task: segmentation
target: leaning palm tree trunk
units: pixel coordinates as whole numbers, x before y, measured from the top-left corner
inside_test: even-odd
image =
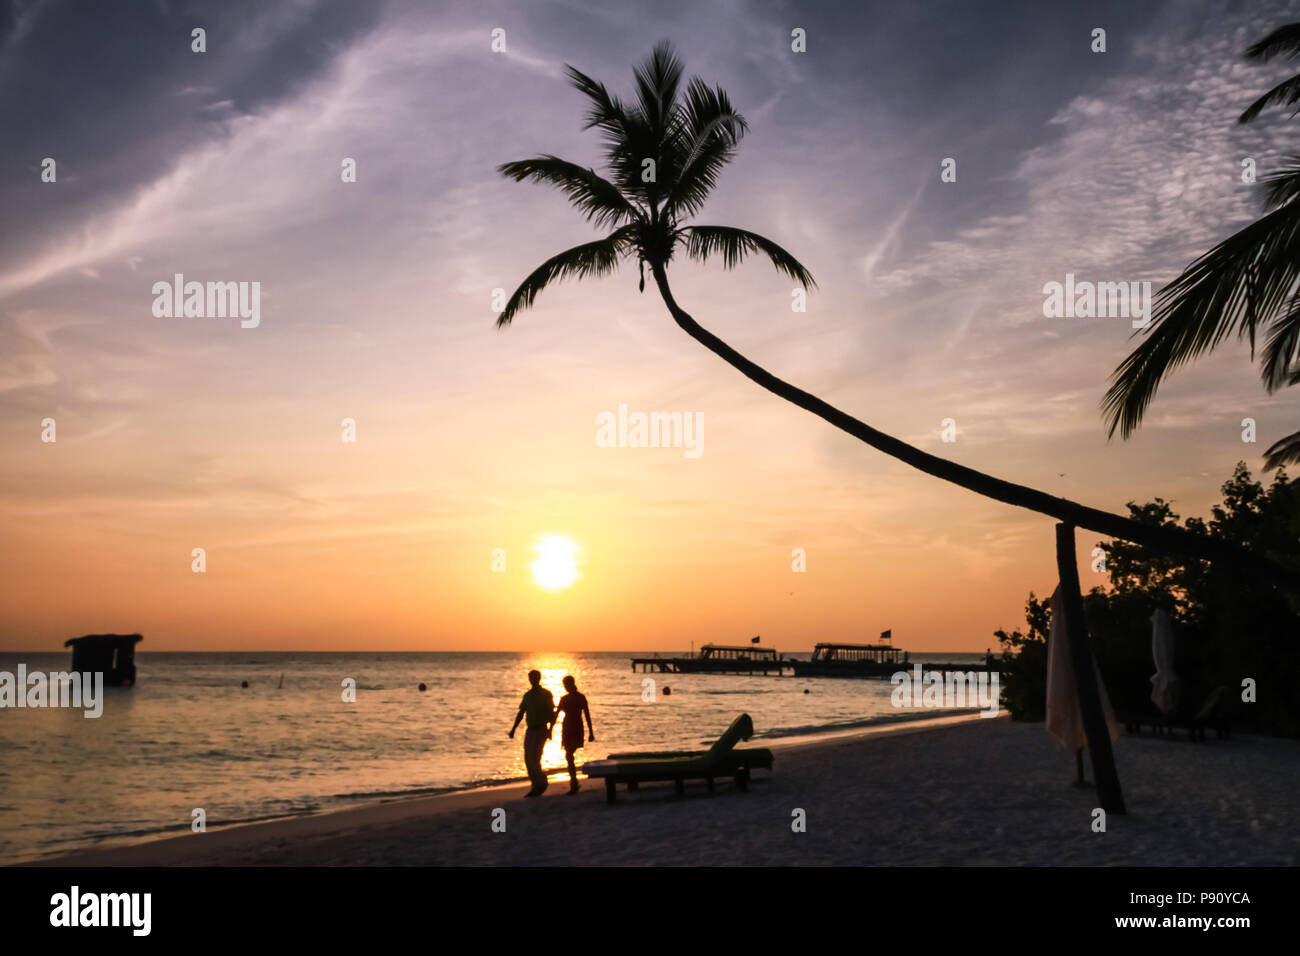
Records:
[[[759,367],[702,327],[674,301],[664,269],[680,246],[693,261],[719,259],[729,269],[751,255],[765,256],[774,267],[805,288],[816,287],[812,275],[800,262],[770,239],[733,227],[687,223],[702,206],[748,127],[723,90],[694,77],[682,88],[683,65],[664,41],[635,72],[636,102],[625,102],[589,76],[569,66],[569,80],[589,101],[586,127],[601,131],[610,180],[591,169],[548,154],[502,165],[499,172],[517,181],[534,180],[558,187],[596,228],[616,227],[605,238],[561,252],[547,260],[524,280],[498,316],[498,327],[506,326],[552,282],[563,279],[611,274],[622,259],[636,258],[642,270],[649,265],[665,302],[680,328],[756,383],[866,443],[918,469],[992,499],[1048,515],[1065,524],[1198,559],[1218,559],[1264,573],[1300,591],[1300,569],[1282,566],[1266,555],[1175,526],[1152,526],[993,477],[925,452],[881,432]]]
[[[1056,518],[1063,522],[1113,537],[1195,558],[1229,560],[1269,575],[1300,588],[1300,574],[1262,555],[1175,527],[1152,526],[988,475],[926,452],[878,430],[763,369],[703,327],[678,305],[671,291],[663,265],[654,264],[651,270],[665,303],[677,324],[691,337],[760,386],[819,417],[869,445],[917,469],[990,498]]]

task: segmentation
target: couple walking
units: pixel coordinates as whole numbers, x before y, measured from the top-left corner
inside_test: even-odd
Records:
[[[551,738],[554,726],[560,714],[564,715],[562,727],[562,745],[565,752],[570,779],[570,795],[579,791],[574,753],[584,744],[582,720],[585,715],[590,741],[595,740],[587,698],[577,690],[575,679],[571,676],[565,676],[562,682],[566,692],[556,708],[552,693],[540,685],[541,673],[535,669],[527,673],[531,687],[523,696],[509,737],[513,739],[521,720],[527,719],[524,746],[525,763],[533,787],[525,796],[540,796],[548,785],[547,775],[541,765],[542,753],[546,742]]]

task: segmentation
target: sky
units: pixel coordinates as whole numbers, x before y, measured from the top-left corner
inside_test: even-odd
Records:
[[[746,227],[780,242],[817,277],[804,312],[792,311],[792,282],[765,264],[671,263],[674,296],[698,321],[764,367],[886,432],[977,469],[1114,512],[1160,495],[1184,515],[1205,514],[1239,459],[1258,471],[1263,448],[1295,427],[1295,396],[1265,394],[1245,343],[1232,343],[1169,380],[1133,438],[1108,440],[1099,407],[1110,373],[1135,344],[1127,318],[1045,318],[1043,284],[1079,280],[1164,282],[1255,214],[1258,195],[1240,180],[1244,157],[1265,173],[1294,149],[1294,128],[1278,113],[1241,127],[1239,111],[1296,67],[1244,61],[1248,44],[1299,15],[1296,4],[1210,0],[1076,3],[480,2],[0,2],[0,650],[52,650],[79,633],[142,632],[142,650],[667,650],[750,639],[797,653],[820,641],[868,641],[887,628],[909,650],[983,651],[996,628],[1021,625],[1025,597],[1054,588],[1053,522],[919,474],[758,388],[683,334],[632,263],[612,277],[552,286],[506,330],[496,330],[493,303],[553,253],[598,236],[556,190],[500,178],[498,164],[547,152],[597,167],[598,137],[582,130],[583,98],[563,78],[567,63],[630,95],[631,70],[660,38],[673,41],[690,73],[725,88],[751,129],[697,221]],[[156,316],[154,285],[180,273],[189,281],[260,282],[260,320]],[[698,456],[679,448],[601,447],[597,419],[619,410],[681,412],[703,422]],[[531,568],[540,539],[572,542],[579,576],[568,587],[543,588]],[[1079,534],[1084,588],[1105,582],[1088,567],[1097,535]],[[1256,419],[1259,443],[1242,443],[1242,418]],[[793,29],[806,31],[806,53],[790,49]],[[1096,27],[1106,30],[1106,52],[1091,51]]]

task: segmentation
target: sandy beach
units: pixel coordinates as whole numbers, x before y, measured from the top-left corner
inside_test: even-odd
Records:
[[[677,799],[670,784],[647,786],[607,806],[602,784],[586,780],[579,795],[567,796],[567,782],[556,777],[543,799],[524,800],[525,785],[488,788],[86,851],[41,861],[39,865],[114,866],[358,865],[363,866],[476,865],[1126,865],[1149,866],[1295,865],[1300,860],[1299,741],[1247,736],[1195,745],[1182,738],[1123,737],[1116,743],[1116,759],[1129,813],[1109,820],[1105,834],[1091,830],[1094,791],[1072,787],[1074,760],[1054,747],[1041,725],[966,716],[821,740],[776,744],[773,772],[758,772],[747,794],[721,783],[712,795],[698,782]],[[493,809],[506,810],[506,833],[491,831]],[[794,810],[806,810],[807,832],[791,832]]]

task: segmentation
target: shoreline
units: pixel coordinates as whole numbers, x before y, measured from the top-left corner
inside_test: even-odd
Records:
[[[97,861],[100,856],[138,855],[141,849],[161,844],[266,828],[300,829],[299,825],[319,821],[323,826],[306,828],[314,833],[332,823],[360,826],[375,822],[391,822],[413,816],[481,806],[494,802],[493,798],[519,800],[530,786],[526,777],[515,780],[474,784],[436,792],[401,793],[359,799],[358,804],[234,822],[209,827],[204,834],[170,831],[145,835],[106,837],[87,846],[57,851],[8,864],[15,867],[38,866],[96,866],[113,864]],[[739,747],[765,747],[779,753],[848,740],[920,733],[979,720],[1000,719],[1006,711],[999,711],[999,718],[981,718],[978,710],[935,717],[916,715],[871,719],[855,725],[771,738],[755,737]],[[567,767],[545,768],[553,788],[566,786]],[[585,789],[603,789],[603,785],[580,774],[579,778]]]
[[[694,780],[679,797],[671,783],[648,784],[608,805],[600,782],[584,780],[580,793],[570,796],[562,779],[540,799],[524,799],[527,785],[495,785],[457,793],[388,801],[361,807],[53,856],[18,865],[52,867],[279,866],[969,866],[1294,866],[1300,863],[1300,809],[1293,797],[1300,780],[1300,741],[1247,735],[1195,744],[1182,737],[1122,736],[1114,754],[1129,813],[1110,816],[1098,830],[1095,788],[1074,786],[1074,756],[1059,749],[1041,724],[967,715],[906,722],[779,743],[761,742],[776,753],[773,770],[756,772],[746,793],[721,780],[713,793]]]

